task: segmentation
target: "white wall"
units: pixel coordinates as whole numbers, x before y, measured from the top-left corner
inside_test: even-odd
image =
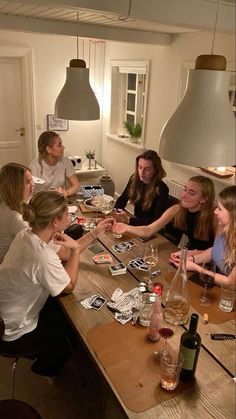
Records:
[[[103,139],[102,162],[114,178],[116,185],[116,191],[120,194],[128,178],[133,171],[135,158],[140,152],[136,149],[132,149],[112,140],[107,139],[105,133],[109,132],[109,112],[110,104],[109,100],[110,88],[110,59],[150,60],[150,73],[146,123],[144,136],[145,138],[145,148],[153,149],[158,151],[160,133],[163,126],[166,121],[174,111],[178,102],[181,70],[181,65],[187,61],[194,64],[196,57],[201,54],[209,54],[211,50],[212,34],[208,32],[196,33],[178,35],[171,46],[138,45],[121,43],[110,42],[106,42],[105,70],[105,89],[107,100],[104,104]],[[217,34],[214,53],[225,55],[229,62],[231,68],[235,68],[235,39],[233,35]],[[164,164],[167,171],[168,178],[173,178],[185,182],[192,173],[181,169],[176,165],[167,162]]]
[[[28,47],[32,49],[33,53],[34,75],[35,109],[36,120],[35,121],[37,138],[33,140],[36,141],[41,133],[47,129],[46,122],[46,114],[54,114],[54,105],[56,98],[64,84],[66,73],[66,68],[69,64],[70,59],[76,58],[76,37],[26,33],[22,32],[4,31],[0,30],[0,46]],[[96,155],[99,161],[101,160],[101,131],[102,123],[100,119],[99,121],[69,121],[69,131],[61,131],[60,134],[66,148],[65,154],[78,154],[84,157],[84,151],[90,148],[96,150]],[[104,56],[105,42],[99,42],[87,41],[80,40],[79,52],[80,58],[86,58],[87,67],[90,67],[90,83],[96,94],[101,105],[102,105],[103,88],[103,78]]]

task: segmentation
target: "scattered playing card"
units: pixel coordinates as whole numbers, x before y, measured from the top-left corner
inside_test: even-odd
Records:
[[[83,306],[84,307],[87,309],[90,309],[91,307],[91,303],[96,296],[97,295],[92,295],[92,296],[80,302]]]
[[[98,295],[91,301],[90,306],[91,304],[91,308],[93,308],[97,310],[100,310],[102,307],[107,301],[105,298],[99,295]]]
[[[109,267],[109,269],[112,275],[114,275],[125,274],[126,272],[126,267],[123,263],[120,263],[113,265]]]
[[[94,244],[94,245],[88,248],[93,254],[96,254],[104,251],[104,248],[97,244]]]
[[[113,250],[114,250],[119,253],[122,253],[128,251],[135,245],[134,242],[130,241],[125,241],[127,242],[122,242],[112,246]]]
[[[101,264],[112,263],[112,259],[110,255],[108,254],[100,254],[102,255],[97,255],[93,256],[93,261],[98,264]]]
[[[142,258],[136,258],[132,260],[129,263],[129,267],[132,269],[137,269],[145,271],[148,271],[150,268],[144,261]]]

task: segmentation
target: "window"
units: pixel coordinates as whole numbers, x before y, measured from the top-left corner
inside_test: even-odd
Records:
[[[127,133],[124,127],[124,122],[128,122],[132,126],[140,124],[142,128],[142,133],[140,138],[136,139],[139,144],[143,145],[144,139],[145,118],[147,95],[148,72],[149,66],[149,62],[123,61],[111,61],[111,108],[110,133],[121,138],[124,138],[128,141],[135,142],[131,139],[127,138]]]

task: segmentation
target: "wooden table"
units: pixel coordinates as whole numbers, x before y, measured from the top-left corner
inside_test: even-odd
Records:
[[[69,295],[60,297],[60,301],[65,312],[74,325],[87,350],[118,401],[122,410],[128,418],[142,419],[171,418],[235,418],[235,402],[234,383],[232,377],[234,373],[234,355],[235,341],[212,341],[205,333],[212,332],[216,333],[223,332],[234,333],[235,322],[231,321],[220,325],[209,324],[204,326],[201,315],[199,323],[198,330],[201,335],[203,345],[200,352],[197,370],[197,385],[194,390],[190,389],[175,397],[141,413],[134,413],[125,406],[102,364],[90,346],[86,337],[88,332],[96,326],[108,323],[115,319],[113,315],[105,306],[99,311],[87,310],[81,305],[80,301],[94,294],[99,293],[109,299],[117,286],[125,292],[137,286],[138,281],[142,280],[142,273],[138,271],[127,271],[126,275],[111,276],[107,265],[95,265],[92,259],[93,254],[88,249],[81,254],[81,261],[77,284],[73,293]],[[144,244],[134,238],[135,245],[130,252],[119,254],[115,253],[110,246],[119,241],[114,239],[111,232],[100,236],[99,241],[104,247],[104,251],[112,255],[114,263],[121,261],[127,264],[128,260],[142,255]],[[161,278],[166,286],[165,274],[170,271],[174,272],[175,268],[168,263],[169,253],[177,249],[163,237],[159,235],[153,241],[159,244],[159,266],[161,270]],[[180,327],[173,339],[173,345],[178,346],[183,329]]]

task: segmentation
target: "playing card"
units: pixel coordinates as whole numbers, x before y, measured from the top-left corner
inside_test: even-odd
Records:
[[[104,248],[97,244],[94,244],[94,245],[88,248],[92,253],[96,254],[104,251]]]
[[[100,310],[102,307],[107,301],[105,298],[99,295],[97,295],[91,302],[91,308],[98,310]]]
[[[112,259],[110,255],[108,254],[103,254],[101,255],[97,255],[93,256],[93,261],[98,264],[102,264],[111,263],[112,261]]]
[[[120,263],[113,265],[109,267],[109,269],[113,276],[114,275],[125,274],[126,272],[126,267],[123,263]]]
[[[132,241],[128,241],[126,242],[122,242],[112,246],[113,250],[117,251],[115,252],[122,253],[128,251],[134,246],[134,243]]]
[[[83,306],[84,308],[89,309],[91,308],[91,303],[96,296],[97,295],[92,295],[92,296],[80,302]]]

